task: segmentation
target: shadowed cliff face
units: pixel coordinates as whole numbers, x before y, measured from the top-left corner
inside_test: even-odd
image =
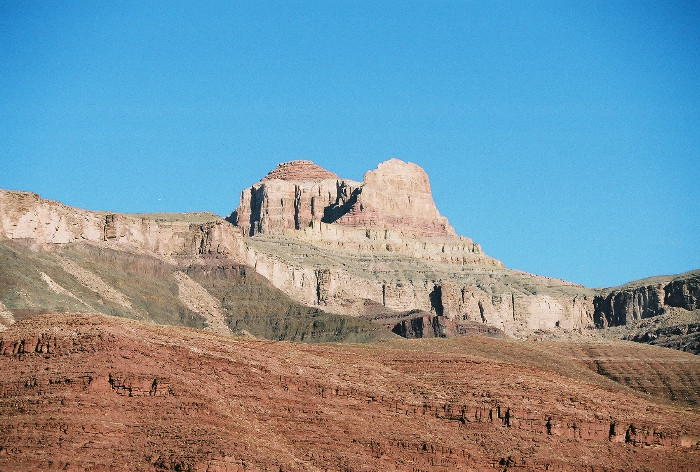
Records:
[[[700,271],[693,271],[675,276],[661,276],[634,282],[615,288],[603,290],[601,294],[594,298],[594,321],[597,328],[619,328],[611,331],[618,333],[620,338],[661,345],[700,354]]]
[[[606,290],[594,300],[595,309],[594,318],[597,327],[620,326],[628,324],[634,321],[662,315],[672,308],[678,308],[690,311],[695,310],[700,310],[700,271],[692,271],[687,273],[674,276],[662,276],[651,279],[647,282],[643,280]]]

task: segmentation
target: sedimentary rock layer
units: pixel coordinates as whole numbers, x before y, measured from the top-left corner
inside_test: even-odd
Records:
[[[454,236],[456,233],[445,217],[440,215],[434,203],[428,176],[422,168],[415,164],[403,162],[397,159],[391,159],[377,166],[378,168],[365,174],[363,184],[344,214],[333,221],[338,224],[364,228],[371,227],[390,228],[396,231],[414,234],[421,236]]]
[[[676,276],[656,277],[647,281],[642,280],[615,288],[609,289],[594,299],[595,310],[594,315],[595,323],[597,327],[620,326],[625,325],[634,321],[657,316],[666,313],[669,308],[681,308],[685,310],[700,310],[700,271],[694,271]]]
[[[242,229],[242,234],[252,236],[256,234],[279,234],[289,230],[307,229],[315,220],[362,228],[380,228],[422,236],[454,236],[455,232],[446,219],[440,215],[434,203],[427,174],[418,165],[393,159],[379,165],[376,170],[367,172],[362,183],[340,178],[336,175],[308,161],[295,161],[281,164],[260,182],[242,192],[240,204],[229,220]]]
[[[203,254],[220,254],[237,258],[242,252],[243,246],[237,231],[219,217],[210,213],[170,214],[123,214],[83,210],[45,199],[34,193],[0,190],[0,238],[31,240],[39,245],[52,244],[65,244],[77,242],[105,242],[111,245],[136,248],[169,258],[192,257]]]
[[[579,345],[559,343],[529,343],[483,338],[409,341],[373,346],[306,345],[235,339],[201,331],[160,326],[109,317],[65,314],[48,315],[18,322],[0,336],[0,470],[198,470],[206,471],[281,470],[517,470],[521,471],[696,470],[700,467],[700,423],[697,411],[667,404],[656,392],[643,396],[595,372],[595,361],[616,375],[644,380],[645,367],[659,373],[677,372],[676,381],[690,382],[687,390],[697,392],[697,357],[649,346],[601,345],[589,352]],[[660,359],[659,364],[637,363],[650,358]]]

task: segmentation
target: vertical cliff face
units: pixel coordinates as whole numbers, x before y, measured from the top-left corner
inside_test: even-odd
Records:
[[[306,228],[315,220],[320,221],[324,214],[324,209],[336,200],[337,181],[328,179],[317,181],[294,181],[271,179],[259,183],[245,190],[241,196],[241,204],[228,220],[238,227],[242,235],[251,236],[258,234],[281,234],[286,231]]]
[[[605,335],[633,341],[648,343],[700,354],[700,270],[672,276],[661,276],[634,282],[610,289],[601,290],[594,300],[594,323],[597,328],[606,329]]]
[[[281,164],[267,175],[262,181],[243,191],[238,209],[228,219],[240,228],[243,235],[252,236],[256,234],[281,234],[288,230],[300,230],[308,227],[315,221],[361,228],[381,228],[419,236],[456,236],[454,230],[438,211],[433,200],[428,176],[418,165],[393,159],[379,165],[376,170],[367,172],[362,183],[340,178],[336,175],[308,161],[293,161]]]
[[[351,188],[351,183],[339,180],[337,175],[324,169],[310,161],[299,160],[280,164],[258,183],[242,192],[239,206],[227,219],[240,229],[241,234],[248,236],[259,234],[281,234],[289,230],[299,230],[307,227],[315,220],[320,221],[324,214],[324,210],[338,200],[339,187],[342,185],[344,189]]]
[[[678,276],[658,277],[646,284],[642,282],[623,286],[609,290],[594,298],[594,319],[596,326],[601,328],[626,325],[634,321],[653,317],[664,314],[671,308],[680,308],[686,310],[700,310],[700,273],[689,273]]]
[[[690,277],[672,281],[664,286],[664,304],[675,307],[679,307],[688,310],[693,310],[700,309],[700,273],[689,276]]]
[[[580,294],[569,295],[554,292],[547,294],[530,294],[515,286],[501,285],[502,293],[490,293],[479,287],[482,283],[467,285],[456,284],[454,280],[441,282],[435,285],[429,296],[431,312],[445,317],[458,323],[465,322],[478,322],[487,324],[510,333],[527,330],[551,330],[559,328],[570,329],[592,327],[593,308],[592,297],[583,289]]]
[[[360,227],[382,227],[424,236],[454,236],[455,232],[445,217],[441,216],[436,207],[434,202],[428,177],[424,170],[415,164],[403,162],[397,159],[391,159],[379,165],[377,169],[366,173],[363,184],[352,203],[344,214],[333,222],[339,224]]]

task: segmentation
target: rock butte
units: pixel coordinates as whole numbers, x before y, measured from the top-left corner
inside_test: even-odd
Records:
[[[379,165],[376,170],[367,172],[362,183],[340,178],[310,161],[294,161],[280,164],[257,184],[242,193],[240,206],[231,218],[232,222],[241,228],[244,235],[267,234],[278,234],[290,229],[300,230],[321,222],[360,228],[381,228],[423,236],[454,236],[455,232],[444,217],[440,215],[434,203],[427,174],[417,164],[405,163],[397,159],[392,159]]]
[[[696,351],[700,344],[696,310],[700,309],[700,284],[697,272],[676,276],[668,276],[606,291],[591,289],[557,279],[506,269],[503,263],[485,254],[478,243],[457,234],[435,207],[427,174],[418,165],[391,159],[366,173],[362,182],[343,179],[308,160],[280,164],[258,183],[242,192],[238,208],[225,220],[211,214],[157,215],[127,215],[74,209],[27,192],[0,191],[0,238],[18,241],[32,241],[40,247],[82,243],[149,254],[176,265],[209,257],[225,258],[250,267],[295,301],[336,314],[367,318],[387,324],[404,322],[414,309],[431,315],[429,319],[420,314],[414,323],[435,325],[440,333],[473,332],[477,322],[510,336],[527,337],[542,331],[555,332],[627,325],[652,317],[675,316],[683,319],[681,348]],[[0,300],[5,305],[0,325],[7,326],[18,309],[39,309],[33,301]],[[675,319],[664,322],[664,328],[638,333],[639,340],[647,336],[652,343],[674,335]],[[203,293],[182,280],[173,281],[190,293]],[[210,308],[208,316],[221,320],[223,315]],[[214,306],[211,301],[201,301],[190,306]],[[406,327],[397,326],[397,332],[414,333]],[[97,278],[92,286],[102,286]],[[46,274],[53,281],[57,275]]]

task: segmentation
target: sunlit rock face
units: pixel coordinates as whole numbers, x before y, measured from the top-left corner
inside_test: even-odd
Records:
[[[242,242],[235,228],[216,215],[208,213],[170,214],[125,214],[90,211],[67,206],[61,203],[45,199],[34,193],[0,190],[0,238],[31,241],[39,245],[58,245],[83,242],[94,243],[105,243],[112,246],[136,248],[169,258],[191,257],[207,253],[225,254],[238,259],[242,251]]]
[[[420,166],[395,159],[391,159],[379,165],[376,169],[365,174],[362,187],[358,190],[355,200],[349,207],[346,213],[334,221],[339,224],[360,227],[384,227],[421,236],[454,236],[455,232],[445,217],[441,216],[434,203],[428,176]]]
[[[240,206],[229,218],[245,237],[246,261],[276,286],[298,301],[337,313],[362,316],[363,301],[370,301],[391,310],[421,310],[436,317],[441,333],[460,333],[470,323],[481,323],[512,334],[561,328],[568,329],[592,326],[592,291],[575,289],[569,282],[506,270],[501,262],[484,254],[479,244],[466,237],[459,236],[435,205],[428,176],[420,166],[391,158],[365,174],[362,183],[344,179],[308,161],[294,161],[281,164],[258,183],[242,192]]]
[[[239,207],[228,219],[240,229],[241,234],[248,236],[259,234],[281,234],[288,230],[296,230],[308,227],[313,220],[321,220],[324,214],[324,210],[338,200],[339,187],[342,183],[347,188],[349,182],[341,181],[336,174],[328,171],[310,161],[298,160],[280,164],[259,182],[242,192]]]
[[[418,165],[391,159],[366,173],[362,182],[345,179],[309,161],[293,161],[279,165],[260,181],[242,193],[239,208],[226,221],[210,213],[176,214],[123,214],[89,211],[66,206],[31,193],[0,190],[0,239],[29,241],[35,247],[47,248],[83,243],[150,255],[175,263],[207,257],[225,257],[245,264],[297,302],[338,314],[367,317],[365,306],[378,306],[387,313],[420,310],[428,315],[401,328],[404,335],[431,334],[443,336],[473,330],[474,323],[500,330],[508,335],[527,337],[534,333],[636,325],[648,319],[665,319],[663,326],[636,327],[631,339],[653,342],[662,337],[681,336],[671,344],[696,353],[697,347],[698,276],[694,274],[661,278],[606,290],[594,290],[559,280],[504,268],[503,263],[483,253],[480,245],[456,233],[435,206],[427,174]],[[9,309],[0,311],[2,328],[11,325],[15,317],[8,300],[1,300]],[[186,280],[179,280],[184,292],[203,295]],[[108,294],[105,284],[91,285]],[[118,303],[120,309],[129,304]]]
[[[441,216],[434,203],[428,177],[424,170],[416,164],[391,159],[379,165],[377,169],[366,173],[362,183],[340,178],[310,161],[293,161],[280,164],[258,183],[242,192],[240,205],[231,217],[231,221],[239,227],[244,235],[267,234],[279,234],[291,229],[299,230],[311,226],[313,221],[319,221],[360,228],[382,228],[419,236],[455,236],[455,232],[445,217]]]

